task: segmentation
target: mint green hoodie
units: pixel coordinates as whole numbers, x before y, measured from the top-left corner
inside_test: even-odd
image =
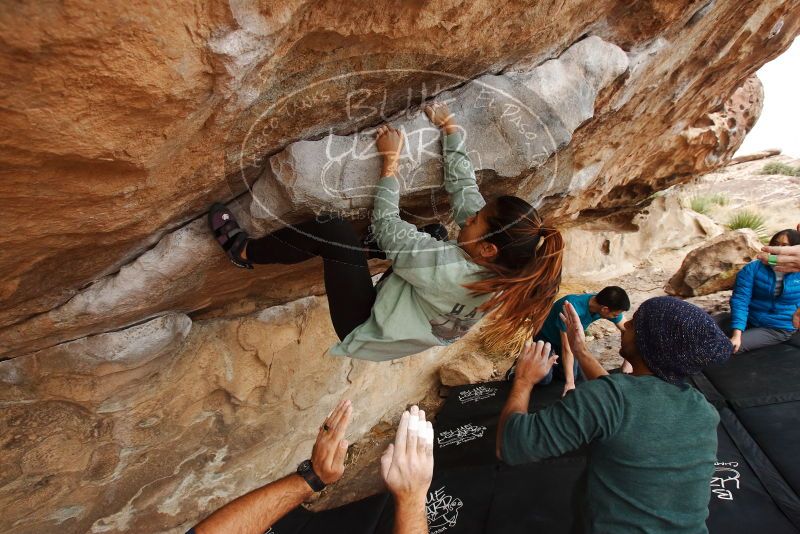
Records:
[[[393,262],[393,273],[378,284],[376,300],[369,319],[354,330],[342,341],[331,348],[330,354],[374,361],[389,360],[415,354],[434,346],[450,344],[460,337],[484,315],[476,309],[490,298],[489,294],[476,296],[463,285],[480,280],[487,276],[485,269],[473,262],[455,241],[439,241],[399,217],[399,185],[395,177],[389,176],[379,180],[372,217],[372,230],[379,246]],[[467,218],[475,214],[486,204],[479,192],[472,164],[465,151],[463,137],[459,132],[443,137],[444,186],[449,195],[456,223],[462,228]]]

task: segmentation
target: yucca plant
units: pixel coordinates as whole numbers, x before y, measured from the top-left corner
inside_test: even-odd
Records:
[[[710,196],[711,202],[717,205],[722,206],[726,206],[729,202],[729,198],[726,194],[722,193],[718,193]]]
[[[751,229],[761,238],[766,235],[766,221],[763,216],[755,212],[747,210],[740,210],[732,215],[727,224],[729,229],[734,230],[745,228]]]

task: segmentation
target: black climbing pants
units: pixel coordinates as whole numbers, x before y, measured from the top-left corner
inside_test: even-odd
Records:
[[[369,318],[376,296],[376,290],[373,286],[365,252],[358,235],[350,223],[340,218],[334,217],[327,219],[317,219],[284,228],[259,239],[249,239],[247,246],[247,258],[255,264],[296,264],[318,256],[323,258],[324,278],[332,323],[341,341],[353,330]]]
[[[259,239],[249,239],[247,246],[247,259],[256,264],[296,264],[318,256],[323,258],[324,278],[332,323],[339,339],[343,339],[369,318],[377,293],[370,276],[366,246],[375,249],[374,243],[365,243],[348,221],[337,217],[319,218],[279,230]],[[439,239],[446,239],[447,233],[443,225],[433,224],[421,229]]]

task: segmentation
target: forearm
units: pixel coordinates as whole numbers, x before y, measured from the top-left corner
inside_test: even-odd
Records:
[[[563,348],[562,361],[561,363],[564,371],[566,383],[569,384],[574,384],[575,380],[574,371],[574,356],[571,350],[567,348]]]
[[[444,187],[448,194],[454,219],[459,226],[463,227],[467,219],[484,207],[486,203],[480,193],[472,163],[467,155],[463,131],[457,127],[450,132],[445,128],[445,135],[442,141],[443,145]]]
[[[510,415],[514,413],[527,413],[533,386],[529,384],[522,384],[519,380],[515,380],[510,393],[502,410],[499,419],[496,438],[496,455],[498,459],[502,459],[502,438],[505,425]]]
[[[380,177],[395,176],[397,172],[399,164],[398,160],[393,158],[384,158],[382,165]]]
[[[576,348],[574,355],[577,359],[579,365],[587,380],[593,380],[601,376],[607,375],[608,373],[586,347],[585,346]]]
[[[462,129],[457,124],[452,116],[442,127],[442,129],[446,135],[448,135],[459,131]]]
[[[313,491],[305,480],[297,474],[292,474],[255,490],[236,499],[215,512],[196,526],[195,530],[197,534],[261,534],[290,511],[298,506],[312,495]]]
[[[428,529],[426,511],[425,506],[426,496],[423,492],[423,495],[405,497],[395,496],[395,520],[393,534],[428,534]]]

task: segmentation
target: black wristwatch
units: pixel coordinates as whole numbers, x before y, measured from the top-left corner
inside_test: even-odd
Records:
[[[310,458],[300,463],[297,469],[297,474],[303,477],[306,482],[307,482],[314,492],[319,492],[326,488],[326,484],[315,474]]]

